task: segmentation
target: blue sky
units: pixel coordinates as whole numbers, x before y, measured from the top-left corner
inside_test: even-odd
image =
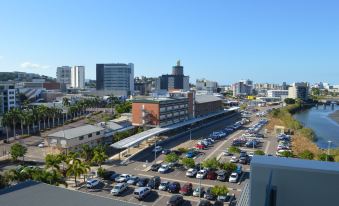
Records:
[[[95,63],[134,62],[136,75],[157,76],[170,72],[177,59],[181,59],[186,74],[191,77],[191,82],[203,77],[223,83],[230,83],[247,77],[257,82],[291,82],[304,80],[312,82],[325,81],[339,84],[339,1],[322,0],[251,0],[246,1],[236,0],[210,0],[206,1],[192,0],[87,0],[0,0],[0,71],[25,71],[55,76],[56,67],[62,65],[86,65],[86,78],[95,79]]]

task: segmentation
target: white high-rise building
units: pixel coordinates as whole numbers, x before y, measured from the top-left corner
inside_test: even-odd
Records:
[[[60,66],[62,67],[57,67],[56,78],[57,76],[57,82],[64,84],[68,87],[71,85],[71,67],[69,66]]]
[[[77,88],[81,89],[85,88],[85,67],[83,66],[73,66],[71,70],[71,87],[73,88]]]

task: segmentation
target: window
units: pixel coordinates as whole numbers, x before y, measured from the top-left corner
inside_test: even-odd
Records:
[[[100,131],[98,131],[97,133],[96,131],[96,135],[100,135]]]
[[[88,134],[88,138],[92,137],[92,134]]]
[[[79,140],[83,140],[84,138],[84,136],[80,136],[79,139]]]

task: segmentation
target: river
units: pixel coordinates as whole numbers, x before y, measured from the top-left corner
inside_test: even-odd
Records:
[[[335,121],[329,117],[329,115],[339,109],[339,105],[335,105],[333,110],[331,106],[327,105],[326,110],[322,104],[318,108],[314,107],[305,111],[295,114],[294,118],[298,120],[306,127],[313,129],[316,135],[317,139],[316,145],[321,148],[327,148],[329,143],[328,142],[330,139],[331,143],[331,148],[339,146],[339,124]]]

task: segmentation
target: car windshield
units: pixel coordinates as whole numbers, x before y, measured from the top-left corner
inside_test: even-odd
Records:
[[[165,186],[169,183],[165,182],[160,184],[163,186]]]
[[[114,189],[120,189],[122,187],[120,185],[116,185],[115,187],[114,185]]]
[[[238,175],[235,174],[232,174],[231,177],[234,178]]]

